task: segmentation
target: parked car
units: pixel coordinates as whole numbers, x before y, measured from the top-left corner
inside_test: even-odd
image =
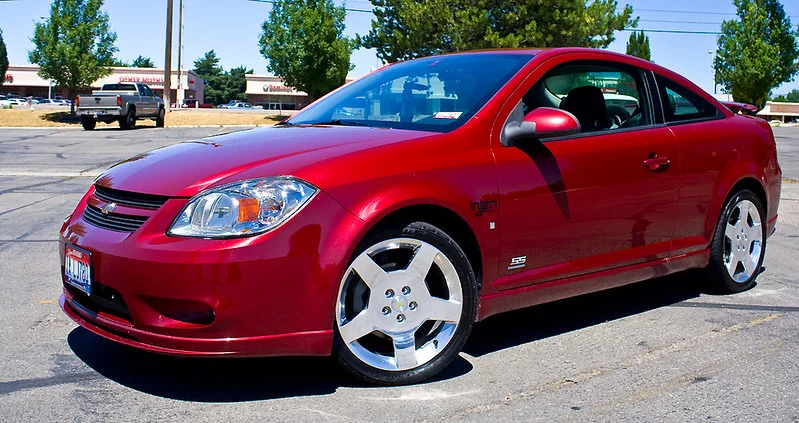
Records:
[[[218,108],[222,108],[225,109],[237,107],[237,103],[238,104],[243,102],[239,100],[230,100],[229,103],[219,105]]]
[[[93,130],[96,126],[97,121],[108,123],[118,121],[121,129],[134,129],[137,119],[148,118],[155,120],[157,127],[164,127],[165,110],[163,100],[155,95],[147,85],[138,83],[118,83],[116,84],[106,84],[99,90],[93,91],[92,95],[81,95],[76,98],[76,115],[80,117],[82,126],[86,130]]]
[[[226,107],[229,109],[253,109],[253,107],[251,104],[244,102],[238,102],[231,106]]]
[[[67,103],[60,100],[50,99],[44,99],[39,102],[39,104],[45,105],[60,106],[70,106]]]
[[[369,383],[403,384],[421,381],[441,371],[460,353],[475,323],[495,314],[691,269],[701,269],[700,280],[722,292],[740,292],[753,287],[777,221],[781,176],[772,132],[766,121],[734,113],[688,80],[648,61],[600,50],[566,49],[466,52],[407,61],[389,66],[344,86],[276,126],[186,142],[142,154],[113,166],[98,178],[62,226],[59,238],[64,291],[59,301],[65,313],[86,329],[121,344],[158,353],[199,356],[333,355],[344,370]],[[626,89],[638,106],[628,116],[608,106],[601,88]]]
[[[11,102],[8,98],[8,97],[4,95],[0,95],[0,108],[10,108],[11,106]]]

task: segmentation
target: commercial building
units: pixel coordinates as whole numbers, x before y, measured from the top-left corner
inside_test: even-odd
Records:
[[[21,97],[68,98],[68,92],[66,88],[52,86],[51,81],[42,78],[38,75],[39,67],[32,65],[11,65],[6,72],[4,84],[0,88],[0,93],[17,95]],[[146,84],[159,96],[163,96],[164,82],[164,70],[155,68],[145,68],[113,67],[110,75],[99,79],[91,85],[91,89],[99,89],[103,84],[125,82],[138,82]],[[182,70],[179,83],[178,72],[173,69],[171,81],[172,93],[171,98],[180,104],[185,99],[197,99],[202,102],[204,95],[204,80],[191,71]],[[91,90],[86,90],[80,93],[87,93]]]
[[[292,87],[285,85],[279,77],[272,75],[248,75],[245,76],[246,80],[246,92],[247,102],[256,106],[261,106],[265,109],[272,110],[298,110],[303,108],[310,102],[308,95],[304,92],[298,91]]]
[[[763,109],[757,113],[757,116],[769,121],[774,120],[778,120],[784,123],[789,122],[793,122],[799,120],[799,103],[777,102],[768,101]]]

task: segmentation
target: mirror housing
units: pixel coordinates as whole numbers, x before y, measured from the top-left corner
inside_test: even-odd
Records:
[[[508,146],[512,146],[522,141],[561,136],[565,136],[575,134],[580,132],[581,128],[579,121],[574,115],[566,111],[559,109],[547,107],[539,107],[526,114],[521,122],[511,122],[505,126],[502,136],[502,144]]]

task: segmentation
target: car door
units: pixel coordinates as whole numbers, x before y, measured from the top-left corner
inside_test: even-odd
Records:
[[[147,97],[148,107],[152,115],[156,115],[159,109],[159,105],[158,98],[154,95],[152,91],[148,86],[144,86],[144,90]]]
[[[153,114],[151,100],[147,97],[144,85],[137,84],[139,99],[137,102],[137,116],[149,116]]]
[[[651,74],[627,64],[601,60],[570,61],[567,56],[553,59],[540,66],[510,99],[500,114],[492,132],[492,147],[496,158],[499,190],[500,273],[506,276],[496,284],[498,289],[506,289],[667,258],[670,254],[679,194],[679,158],[675,136],[656,117],[661,109],[653,103],[650,92]],[[554,107],[570,111],[581,121],[582,132],[571,136],[530,141],[513,147],[502,146],[500,136],[504,125],[537,107]],[[610,107],[604,97],[605,93],[634,99],[629,104]]]

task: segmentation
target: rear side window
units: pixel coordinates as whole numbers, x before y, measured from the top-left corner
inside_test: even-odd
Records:
[[[697,120],[714,119],[722,116],[721,112],[714,106],[687,88],[677,83],[659,75],[656,75],[658,85],[663,106],[664,115],[666,123],[684,122]]]

